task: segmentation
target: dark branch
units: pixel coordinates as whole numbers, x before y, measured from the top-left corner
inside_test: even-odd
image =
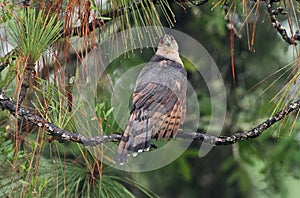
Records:
[[[248,131],[244,132],[236,133],[230,136],[220,136],[218,137],[210,135],[199,133],[181,133],[177,135],[177,137],[188,138],[193,138],[193,140],[198,140],[212,144],[218,146],[222,146],[234,144],[234,143],[243,141],[255,138],[262,134],[263,130],[264,131],[277,122],[281,120],[287,116],[289,114],[294,111],[299,109],[300,105],[300,99],[290,104],[282,110],[278,112],[272,117],[268,119],[254,128]]]
[[[15,55],[15,50],[13,50],[11,51],[6,54],[5,55],[3,58],[4,59],[0,64],[0,72],[8,66],[11,62],[12,60],[13,62],[16,58],[17,57],[13,55]]]
[[[75,142],[80,143],[86,145],[96,145],[95,142],[99,144],[103,143],[108,142],[118,141],[121,137],[121,135],[119,134],[115,134],[100,136],[92,138],[86,137],[82,135],[73,133],[59,128],[59,127],[55,125],[50,123],[43,118],[37,115],[36,115],[29,110],[23,107],[20,106],[22,105],[17,105],[17,103],[10,98],[8,98],[0,89],[0,105],[3,110],[7,110],[16,117],[19,116],[39,127],[41,127],[45,129],[50,135],[55,137],[59,137],[59,140]]]
[[[276,15],[277,16],[279,14],[284,15],[288,13],[281,7],[279,7],[275,9],[273,7],[273,3],[279,2],[279,0],[266,0],[267,7],[267,11],[271,19],[271,22],[273,26],[285,41],[290,45],[297,45],[296,40],[299,40],[299,36],[298,31],[296,31],[294,36],[293,37],[289,37],[286,30],[283,27],[277,19]]]
[[[52,136],[59,140],[63,141],[67,141],[76,142],[82,144],[86,146],[95,146],[103,143],[112,142],[117,142],[121,140],[122,134],[116,134],[104,135],[93,137],[87,137],[83,135],[70,132],[62,129],[55,125],[50,123],[43,118],[31,112],[27,109],[16,104],[16,102],[9,98],[0,90],[0,106],[3,110],[7,110],[16,117],[19,116],[23,118],[37,126],[45,129]],[[248,131],[234,134],[230,136],[220,136],[218,137],[210,135],[200,133],[192,132],[178,132],[176,138],[191,139],[195,141],[202,141],[214,145],[219,146],[223,146],[233,144],[237,142],[243,141],[255,138],[260,135],[264,131],[277,122],[281,120],[289,114],[294,111],[299,109],[300,103],[300,99],[290,104],[282,110],[277,113],[272,117],[262,123],[256,127]]]
[[[34,69],[35,65],[34,63],[26,63],[25,69],[23,77],[23,81],[22,82],[20,92],[18,99],[18,104],[20,105],[23,101],[25,99],[27,90],[30,86],[30,83]]]

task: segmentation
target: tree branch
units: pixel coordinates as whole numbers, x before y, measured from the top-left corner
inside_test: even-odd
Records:
[[[69,131],[64,130],[53,124],[49,122],[40,116],[36,115],[20,105],[17,105],[15,101],[5,95],[1,89],[0,92],[0,106],[3,110],[7,110],[16,117],[20,116],[30,122],[39,127],[43,128],[52,136],[57,140],[75,142],[82,144],[86,146],[95,146],[103,143],[112,142],[117,142],[121,140],[122,134],[116,134],[104,135],[93,137],[87,137],[83,135],[73,133]],[[277,113],[272,117],[268,119],[254,128],[248,131],[244,132],[236,133],[230,136],[215,136],[201,133],[193,132],[188,132],[178,131],[176,138],[191,139],[195,141],[202,141],[213,145],[220,146],[230,145],[239,142],[255,138],[262,134],[263,130],[264,131],[277,122],[283,119],[289,114],[294,111],[299,109],[300,103],[300,99],[290,104],[282,110]]]
[[[20,116],[21,117],[39,127],[41,127],[45,129],[50,135],[55,137],[59,137],[59,140],[66,141],[68,141],[80,143],[85,145],[93,144],[91,143],[96,142],[99,144],[103,143],[108,142],[118,141],[121,137],[121,135],[119,134],[115,134],[99,136],[92,138],[83,136],[83,135],[73,133],[62,129],[55,125],[50,123],[40,116],[36,115],[29,110],[25,108],[18,104],[10,98],[9,98],[4,94],[2,90],[0,90],[0,105],[3,110],[7,110],[16,117]]]
[[[291,103],[286,107],[280,111],[278,112],[272,117],[263,122],[254,128],[248,131],[232,134],[234,135],[228,136],[220,136],[218,137],[210,135],[199,133],[181,133],[177,135],[177,137],[186,138],[193,138],[193,140],[198,140],[211,144],[218,146],[222,146],[229,145],[239,142],[255,138],[262,134],[262,132],[263,132],[277,122],[281,120],[287,116],[289,114],[294,111],[298,110],[300,106],[300,99],[296,101]]]
[[[277,19],[277,17],[276,17],[278,14],[285,15],[288,13],[281,7],[276,8],[275,10],[273,7],[273,3],[279,2],[281,0],[265,0],[265,1],[267,5],[267,11],[271,19],[271,22],[273,26],[281,36],[283,40],[284,40],[290,45],[297,45],[296,40],[299,40],[300,37],[298,29],[295,33],[294,36],[290,37],[288,35],[286,31]]]

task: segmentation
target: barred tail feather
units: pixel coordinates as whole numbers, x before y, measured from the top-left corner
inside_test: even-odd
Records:
[[[152,128],[150,123],[150,119],[146,119],[141,121],[135,120],[130,123],[130,128],[128,125],[125,132],[120,142],[114,157],[113,161],[118,164],[122,165],[127,162],[127,156],[131,154],[135,158],[139,152],[148,151],[150,150],[151,144]],[[126,132],[130,130],[132,130],[130,133]]]
[[[126,164],[127,158],[127,152],[125,148],[127,147],[128,141],[129,139],[127,135],[127,137],[123,135],[117,149],[113,159],[113,162],[118,164],[123,165],[125,162]]]

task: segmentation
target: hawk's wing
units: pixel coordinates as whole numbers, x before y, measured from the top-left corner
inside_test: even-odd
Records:
[[[176,94],[175,87],[171,88],[160,84],[154,83],[147,83],[135,92],[133,98],[133,103],[130,117],[129,122],[136,121],[141,122],[145,119],[148,123],[148,128],[152,132],[150,137],[155,137],[159,139],[164,136],[168,139],[171,135],[175,136],[180,126],[183,112],[182,111],[183,98]],[[131,134],[136,135],[140,133],[132,128]],[[149,145],[145,145],[145,148],[136,148],[139,149],[147,149]],[[133,150],[134,152],[137,150]]]
[[[175,136],[179,129],[185,118],[186,84],[186,73],[182,66],[175,62],[170,60],[158,63],[153,63],[147,66],[141,71],[133,96],[131,110],[129,120],[121,141],[118,147],[117,153],[115,157],[115,161],[122,162],[126,161],[126,154],[141,152],[150,149],[150,142],[151,138],[155,137],[159,139],[163,137],[168,138],[172,136]],[[158,68],[157,64],[164,64],[165,66],[160,65]]]

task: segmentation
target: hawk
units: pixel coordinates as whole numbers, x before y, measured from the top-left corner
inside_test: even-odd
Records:
[[[114,163],[124,164],[128,155],[136,156],[138,152],[149,151],[151,146],[150,142],[153,137],[159,140],[164,136],[167,140],[171,137],[175,137],[179,129],[180,125],[184,122],[186,114],[186,101],[187,79],[187,74],[179,55],[177,42],[172,35],[166,35],[160,39],[156,53],[140,72],[137,79],[132,99],[132,102],[130,110],[130,116],[128,122],[117,149],[114,159]]]

